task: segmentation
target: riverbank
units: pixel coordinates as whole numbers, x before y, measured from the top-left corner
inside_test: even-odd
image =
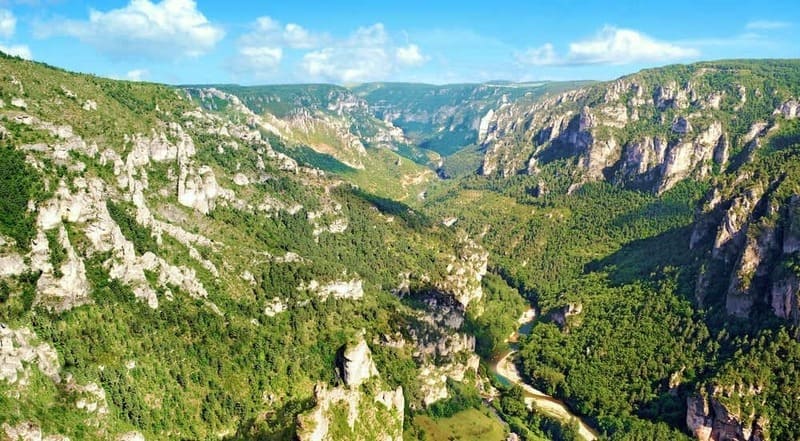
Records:
[[[517,350],[517,342],[520,334],[527,334],[530,330],[532,323],[535,318],[535,311],[531,308],[525,312],[519,320],[520,327],[519,331],[512,333],[507,340],[511,345],[511,349],[497,360],[492,366],[493,374],[508,382],[520,386],[524,392],[524,400],[530,410],[535,405],[537,409],[550,416],[558,419],[563,422],[568,423],[574,419],[578,421],[579,427],[579,433],[586,441],[595,441],[598,436],[597,432],[588,425],[578,416],[572,413],[563,402],[540,391],[524,381],[519,372],[514,360]]]

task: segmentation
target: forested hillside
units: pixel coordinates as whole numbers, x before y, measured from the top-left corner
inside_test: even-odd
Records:
[[[442,86],[373,83],[349,88],[327,85],[255,86],[171,86],[104,79],[5,56],[0,59],[0,434],[9,439],[210,439],[309,440],[514,439],[607,439],[794,440],[800,438],[798,395],[800,253],[800,61],[729,61],[650,69],[606,83],[508,83]],[[561,401],[585,426],[533,404],[522,382]],[[494,372],[498,359],[513,350],[520,379],[516,384]],[[515,344],[520,317],[534,317]]]
[[[448,379],[483,389],[486,380],[478,377],[474,338],[465,333],[466,310],[491,307],[496,289],[509,289],[499,280],[483,289],[487,255],[469,236],[401,203],[370,194],[320,170],[300,165],[281,151],[291,150],[239,108],[216,114],[202,110],[184,90],[74,74],[6,56],[0,62],[3,140],[0,174],[2,184],[0,315],[2,322],[0,417],[7,437],[62,434],[76,440],[143,436],[148,439],[286,439],[318,436],[323,420],[335,438],[392,436],[396,440],[412,423],[411,412],[449,396]],[[499,327],[485,332],[511,333],[521,300]],[[355,348],[354,357],[341,359],[341,355]]]

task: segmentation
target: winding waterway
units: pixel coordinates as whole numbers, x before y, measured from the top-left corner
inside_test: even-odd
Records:
[[[578,421],[580,435],[587,441],[597,440],[597,432],[576,415],[561,401],[540,391],[524,381],[519,372],[514,360],[516,354],[519,348],[518,339],[520,334],[526,335],[530,332],[535,316],[535,311],[531,308],[525,312],[519,320],[520,328],[507,339],[510,349],[497,358],[492,365],[492,372],[501,382],[515,384],[523,388],[526,405],[531,409],[535,405],[537,409],[546,414],[567,423],[574,419]]]

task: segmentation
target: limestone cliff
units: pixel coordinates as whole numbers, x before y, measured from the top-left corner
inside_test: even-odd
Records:
[[[346,345],[341,349],[337,368],[344,385],[331,387],[323,383],[318,383],[314,390],[315,407],[298,417],[298,439],[302,441],[346,440],[372,440],[401,441],[403,437],[404,408],[405,404],[402,386],[391,390],[380,378],[364,336],[360,335],[356,343]]]
[[[739,166],[731,162],[731,155],[738,154],[745,159],[758,146],[760,138],[784,119],[796,118],[797,101],[785,92],[774,91],[777,99],[766,99],[760,88],[750,90],[736,83],[736,75],[749,72],[746,68],[724,63],[718,65],[709,63],[674,69],[673,76],[660,71],[645,71],[610,82],[546,97],[532,103],[522,101],[499,107],[486,114],[478,141],[485,151],[480,172],[487,176],[509,176],[521,173],[537,175],[557,160],[572,167],[573,189],[585,182],[602,180],[662,194],[686,178],[705,178],[715,170]],[[749,111],[747,126],[737,119],[737,112],[759,105],[759,112]],[[762,109],[781,99],[782,103],[766,112]],[[769,77],[757,78],[764,87],[769,87]],[[730,83],[719,85],[718,77],[725,77]],[[736,128],[732,129],[731,120],[736,120]]]
[[[758,416],[754,414],[742,414],[739,409],[733,410],[723,404],[715,395],[723,393],[720,389],[715,389],[711,397],[706,397],[702,395],[694,395],[687,398],[687,409],[686,424],[692,434],[700,441],[722,441],[726,440],[749,441],[763,441],[769,438],[765,436],[768,420],[762,416]]]

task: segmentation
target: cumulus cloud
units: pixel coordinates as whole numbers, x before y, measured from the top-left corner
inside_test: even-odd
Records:
[[[396,50],[396,59],[399,64],[406,66],[418,66],[424,64],[428,59],[422,54],[419,47],[415,44],[410,44],[405,47],[398,47]]]
[[[27,45],[8,45],[0,44],[0,51],[12,56],[17,56],[24,59],[31,60],[32,58],[32,53],[30,49]]]
[[[429,61],[419,46],[408,42],[404,45],[398,44],[381,23],[357,28],[347,37],[335,38],[329,34],[310,30],[296,23],[282,23],[268,16],[256,18],[249,30],[237,40],[235,55],[228,60],[228,67],[233,73],[262,79],[272,77],[277,72],[284,60],[290,60],[299,71],[299,77],[306,81],[358,82],[368,80],[384,79],[397,70],[419,66]]]
[[[592,38],[571,43],[567,55],[559,56],[551,44],[547,44],[519,55],[518,60],[523,63],[540,66],[555,65],[621,64],[677,60],[699,56],[699,51],[693,48],[680,46],[672,43],[657,40],[647,35],[634,30],[606,26]]]
[[[295,49],[312,49],[318,47],[330,37],[324,34],[313,33],[299,25],[295,23],[288,23],[284,25],[270,17],[264,16],[256,19],[249,32],[241,36],[237,43],[237,56],[229,62],[231,70],[238,73],[246,73],[258,77],[264,77],[275,71],[279,66],[284,56],[284,48]]]
[[[537,48],[531,48],[518,56],[518,60],[526,64],[539,65],[551,65],[558,64],[560,61],[552,44],[551,43],[547,43]]]
[[[126,78],[133,81],[141,81],[149,74],[148,70],[144,69],[136,69],[130,71],[126,73]]]
[[[755,20],[747,23],[745,27],[748,30],[754,31],[761,30],[773,30],[787,28],[791,26],[791,23],[785,21],[763,20]]]
[[[243,47],[239,49],[240,61],[242,64],[238,65],[242,69],[248,69],[256,71],[255,73],[261,72],[267,70],[273,70],[279,66],[283,56],[283,50],[279,47]]]
[[[4,9],[0,9],[0,36],[7,38],[12,37],[15,31],[16,23],[16,18],[12,12],[8,10]]]
[[[39,24],[37,31],[38,36],[65,35],[74,37],[113,57],[139,57],[157,59],[172,59],[180,57],[197,57],[210,51],[225,36],[222,28],[212,24],[197,8],[196,3],[192,0],[164,0],[154,3],[149,0],[132,0],[129,4],[121,8],[107,11],[90,10],[88,20],[84,21],[67,20],[56,23]]]
[[[359,28],[346,39],[335,41],[323,48],[305,54],[301,63],[301,67],[307,74],[316,79],[343,82],[355,82],[381,79],[385,78],[398,69],[405,67],[419,66],[427,60],[417,45],[411,44],[401,47],[396,45],[387,32],[383,24],[378,23],[371,26]]]
[[[0,9],[0,37],[7,39],[11,39],[15,33],[17,20],[13,13],[9,10],[4,9]],[[0,43],[0,51],[12,56],[16,56],[24,59],[31,60],[32,58],[32,53],[29,47],[23,44],[12,44],[5,42],[7,43]]]
[[[329,37],[324,34],[313,33],[295,23],[290,23],[283,25],[279,22],[268,16],[258,17],[253,25],[251,31],[241,37],[239,41],[240,47],[262,47],[266,46],[275,47],[287,47],[295,49],[312,49],[318,46]]]

